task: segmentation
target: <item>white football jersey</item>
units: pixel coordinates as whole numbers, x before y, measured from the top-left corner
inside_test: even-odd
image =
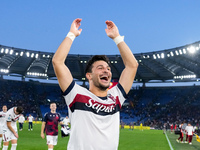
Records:
[[[62,122],[63,122],[63,124],[68,126],[70,123],[70,122],[69,118],[64,118]]]
[[[11,122],[11,125],[14,130],[17,130],[17,127],[16,122],[19,118],[20,115],[16,115],[14,112],[14,108],[17,108],[15,107],[14,107],[10,109],[9,109],[6,114],[5,119],[6,121],[4,125],[3,124],[3,129],[7,130],[8,129],[7,124],[7,122]]]
[[[185,130],[186,130],[188,135],[193,135],[194,130],[195,131],[193,126],[186,126]]]
[[[5,124],[6,120],[5,121],[6,112],[1,111],[0,114],[0,126],[3,126]]]
[[[126,94],[122,86],[119,84],[115,86],[107,91],[107,97],[99,97],[95,95],[85,88],[80,86],[73,81],[68,88],[63,94],[67,105],[68,105],[69,115],[71,126],[71,133],[67,149],[70,150],[92,150],[96,149],[101,150],[117,150],[118,148],[119,139],[120,109],[122,105],[126,98]]]
[[[28,119],[29,122],[33,122],[34,117],[33,116],[29,116]]]
[[[20,115],[19,119],[19,123],[24,123],[25,119],[26,118],[22,115]]]

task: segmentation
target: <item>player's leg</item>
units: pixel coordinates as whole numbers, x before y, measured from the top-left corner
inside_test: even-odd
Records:
[[[183,143],[183,139],[184,135],[182,131],[181,138],[181,143]]]
[[[186,134],[186,139],[185,143],[189,143],[187,142],[188,140],[188,134]]]
[[[54,147],[53,142],[54,144],[53,137],[54,136],[47,135],[46,138],[47,140],[48,150],[53,150]]]
[[[19,130],[21,130],[21,123],[19,123]]]
[[[31,121],[31,131],[33,128],[33,123]]]
[[[7,150],[9,145],[9,141],[5,142],[3,142],[3,149],[1,150]]]
[[[4,127],[0,126],[0,148],[2,148],[2,141],[3,139],[2,140],[3,133],[3,129],[2,128]]]
[[[11,150],[16,150],[17,146],[17,138],[11,131],[10,137],[12,146],[11,144]],[[18,132],[16,131],[15,131],[16,133]]]
[[[53,148],[56,144],[57,146],[58,136],[53,136]]]
[[[54,145],[49,144],[48,146],[48,150],[53,150],[54,146]]]
[[[178,144],[182,139],[182,132],[180,132],[180,135],[178,139],[177,140]]]
[[[193,135],[189,135],[189,144],[192,144],[192,139]]]
[[[19,129],[21,132],[22,128],[22,123],[19,123]]]
[[[5,130],[4,132],[3,130],[3,149],[1,150],[7,150],[9,145],[10,137],[10,133]]]
[[[29,122],[28,132],[29,131],[30,131],[31,122]]]
[[[2,141],[2,134],[0,134],[0,148],[2,148],[2,143],[1,145]]]
[[[11,145],[11,150],[16,150],[17,146],[17,139],[12,139],[11,141],[12,147]]]

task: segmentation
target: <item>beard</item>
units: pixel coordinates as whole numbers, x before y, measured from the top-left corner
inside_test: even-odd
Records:
[[[97,86],[100,90],[104,91],[108,89],[109,86],[106,86],[99,84],[99,86]]]
[[[107,90],[108,87],[109,89],[110,84],[108,85],[104,85],[98,82],[94,82],[96,81],[93,82],[96,87],[103,91]]]

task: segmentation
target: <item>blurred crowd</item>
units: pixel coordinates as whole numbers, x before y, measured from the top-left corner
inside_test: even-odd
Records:
[[[139,87],[130,91],[128,95],[128,98],[122,106],[120,119],[122,124],[127,125],[131,124],[138,125],[142,122],[144,126],[149,126],[158,129],[162,129],[164,123],[172,124],[178,124],[182,121],[190,122],[194,125],[200,125],[200,116],[197,114],[200,114],[200,86],[195,86],[181,87]],[[67,107],[58,84],[52,84],[42,83],[35,81],[30,80],[29,82],[21,81],[16,81],[6,80],[0,79],[0,98],[1,106],[6,104],[8,108],[21,105],[24,109],[24,115],[32,114],[36,118],[43,118],[43,112],[46,112],[51,102],[56,102],[57,106],[57,111],[63,116],[68,115]]]

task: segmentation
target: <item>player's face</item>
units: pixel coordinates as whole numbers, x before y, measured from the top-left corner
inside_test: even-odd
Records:
[[[4,111],[2,112],[7,112],[7,106],[3,106],[2,110]]]
[[[53,111],[56,111],[56,107],[57,108],[55,103],[54,103],[50,105],[50,109]]]
[[[91,75],[91,80],[94,85],[95,86],[102,90],[106,90],[110,85],[110,83],[112,75],[110,66],[104,61],[97,61],[93,63],[92,73],[90,73]]]

